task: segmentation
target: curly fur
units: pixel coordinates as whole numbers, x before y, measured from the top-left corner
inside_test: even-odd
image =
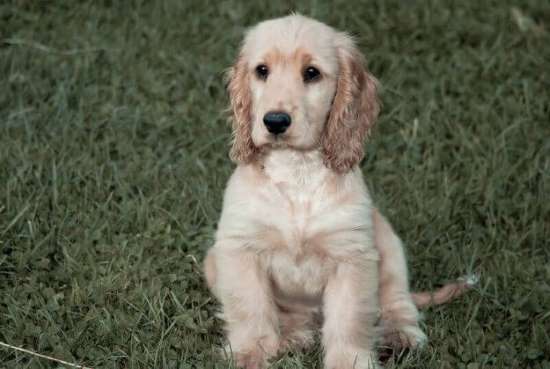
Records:
[[[251,131],[251,111],[252,105],[249,81],[248,65],[243,56],[240,56],[235,64],[228,72],[228,88],[232,113],[233,141],[230,156],[233,161],[237,163],[250,163],[258,151],[252,140]]]
[[[366,69],[362,55],[351,45],[339,49],[339,56],[340,74],[338,78],[337,89],[333,104],[322,139],[322,146],[326,165],[338,172],[344,172],[348,171],[360,162],[364,155],[364,141],[374,124],[379,112],[379,103],[377,93],[378,82]]]

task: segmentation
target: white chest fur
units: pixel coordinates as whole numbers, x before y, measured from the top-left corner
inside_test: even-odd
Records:
[[[270,153],[260,166],[239,167],[230,181],[225,195],[224,206],[217,234],[218,239],[225,239],[227,247],[246,248],[259,255],[264,271],[270,275],[274,285],[281,296],[314,300],[320,295],[328,277],[338,262],[373,252],[370,211],[371,203],[360,172],[356,170],[344,175],[337,175],[324,166],[320,152],[301,153],[294,151],[278,150]]]
[[[333,200],[327,192],[333,175],[323,164],[319,152],[304,154],[294,152],[280,151],[274,152],[266,158],[263,169],[275,194],[275,201],[271,205],[280,218],[279,233],[282,243],[280,247],[270,248],[263,260],[271,276],[278,297],[283,300],[288,297],[295,301],[301,297],[303,302],[316,302],[334,265],[327,256],[325,247],[322,243],[322,236],[318,229],[326,215],[324,210],[330,208]]]

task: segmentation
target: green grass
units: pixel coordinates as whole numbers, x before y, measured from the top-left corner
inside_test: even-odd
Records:
[[[550,368],[550,46],[550,3],[545,0],[516,1],[348,1],[270,2],[254,5],[236,1],[58,1],[4,0],[0,5],[0,341],[97,368],[228,368],[216,351],[223,343],[220,321],[214,317],[217,307],[201,279],[200,261],[212,240],[221,205],[223,187],[233,167],[227,156],[230,133],[224,113],[227,101],[221,72],[232,63],[245,26],[296,10],[356,34],[373,72],[382,81],[384,107],[362,167],[373,195],[407,244],[413,288],[424,289],[473,271],[482,275],[479,288],[453,303],[425,311],[424,327],[431,341],[426,349],[388,362],[388,368]],[[59,368],[47,361],[0,347],[0,368]],[[308,352],[290,354],[275,362],[273,368],[320,368],[320,346]],[[512,16],[516,6],[524,17]]]

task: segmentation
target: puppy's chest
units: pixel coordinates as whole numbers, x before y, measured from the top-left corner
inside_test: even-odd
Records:
[[[299,254],[307,250],[318,229],[317,223],[322,219],[323,212],[333,205],[333,200],[327,192],[326,186],[328,173],[321,162],[317,161],[282,164],[293,159],[284,156],[280,158],[271,158],[273,161],[267,163],[264,170],[267,178],[263,188],[259,193],[261,198],[258,203],[262,204],[262,211],[266,217],[265,221],[266,226],[274,228],[286,245],[288,249]]]
[[[305,257],[322,253],[322,246],[317,242],[321,232],[326,233],[332,230],[326,219],[331,215],[325,213],[335,206],[322,187],[305,181],[300,183],[288,182],[273,183],[261,202],[265,219],[261,220],[268,232],[273,236],[265,247],[274,252],[279,252],[283,251],[299,261]]]
[[[357,252],[368,244],[365,226],[368,221],[366,204],[357,191],[350,190],[344,183],[344,178],[336,176],[326,168],[318,158],[293,160],[290,156],[271,156],[266,163],[264,181],[251,194],[251,203],[255,204],[253,211],[248,213],[249,220],[244,223],[254,224],[250,240],[261,256],[266,270],[270,275],[276,291],[282,296],[292,296],[293,301],[298,297],[306,299],[317,299],[338,262]]]
[[[323,213],[331,206],[330,201],[322,195],[320,189],[310,188],[306,185],[300,189],[294,186],[289,186],[285,184],[277,184],[277,195],[264,204],[268,206],[267,212],[271,214],[269,223],[266,224],[272,237],[268,237],[262,251],[266,268],[270,275],[278,297],[283,300],[288,297],[294,300],[302,299],[306,302],[315,300],[320,294],[335,264],[328,251],[330,246],[324,236],[332,231],[323,224],[329,215]]]

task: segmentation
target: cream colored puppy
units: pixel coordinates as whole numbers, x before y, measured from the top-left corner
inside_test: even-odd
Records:
[[[377,81],[367,70],[362,56],[349,36],[315,20],[297,14],[263,22],[249,30],[236,63],[229,73],[229,90],[233,115],[234,141],[230,156],[238,165],[227,186],[215,244],[210,250],[205,261],[205,273],[209,286],[222,305],[230,349],[238,366],[249,369],[264,368],[269,358],[293,345],[310,344],[317,323],[322,324],[322,340],[325,351],[325,369],[373,368],[377,366],[376,346],[381,340],[398,346],[417,346],[427,339],[418,325],[418,312],[409,289],[406,263],[401,243],[388,222],[374,206],[358,165],[363,156],[363,143],[378,114]]]

